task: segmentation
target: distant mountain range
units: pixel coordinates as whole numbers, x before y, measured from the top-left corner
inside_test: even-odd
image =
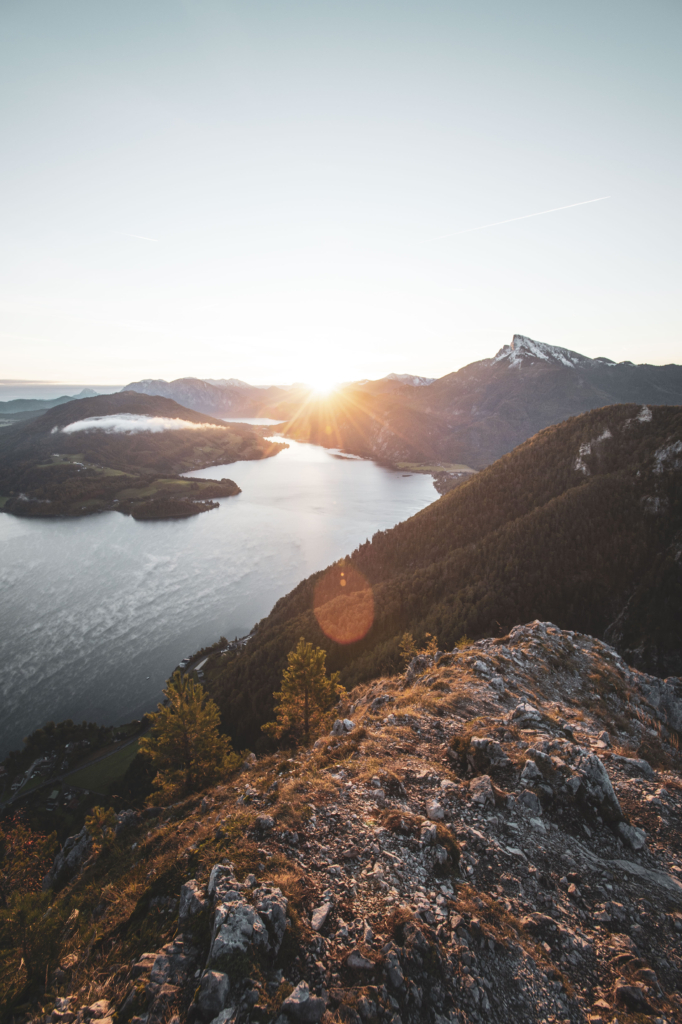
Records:
[[[86,388],[75,395],[69,396],[65,395],[52,399],[17,399],[6,401],[0,401],[0,418],[10,417],[10,422],[18,421],[19,419],[32,418],[50,409],[78,399],[96,397],[99,392]]]
[[[330,396],[318,397],[306,385],[255,387],[238,380],[203,380],[185,377],[174,381],[146,380],[130,383],[123,389],[170,398],[189,408],[219,417],[268,417],[285,422],[285,436],[343,450],[388,463],[461,464],[481,470],[543,428],[594,408],[626,402],[653,405],[682,403],[682,365],[657,366],[614,361],[605,357],[593,358],[517,335],[493,357],[477,361],[439,379],[392,373],[379,380],[347,383]]]
[[[274,386],[270,387],[255,387],[237,379],[221,380],[201,379],[188,377],[174,380],[170,382],[160,379],[147,379],[130,383],[124,387],[122,391],[133,391],[141,394],[169,398],[188,408],[218,417],[255,416],[263,416],[268,415],[261,411],[264,407],[272,407],[286,400],[289,395],[289,389]]]
[[[441,649],[448,650],[465,634],[473,638],[505,634],[515,622],[538,619],[603,638],[615,645],[628,663],[659,675],[682,675],[682,408],[618,405],[591,411],[554,427],[548,427],[455,490],[389,531],[381,531],[338,564],[299,583],[258,625],[245,650],[208,678],[211,692],[220,705],[226,726],[239,743],[255,743],[269,711],[273,681],[279,679],[288,654],[301,636],[327,649],[329,669],[342,671],[342,682],[347,688],[399,669],[398,639],[407,630],[422,642],[427,632],[437,636]],[[358,620],[365,625],[347,642],[329,639]],[[608,694],[608,680],[591,677],[583,684]]]

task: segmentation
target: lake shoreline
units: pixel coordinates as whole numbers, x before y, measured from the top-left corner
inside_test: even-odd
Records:
[[[47,720],[81,719],[117,724],[156,708],[165,680],[182,659],[222,637],[244,636],[301,580],[349,553],[379,530],[388,529],[438,499],[429,476],[405,477],[368,460],[339,458],[322,447],[292,442],[274,458],[233,462],[224,468],[241,492],[228,499],[220,499],[212,514],[177,519],[137,520],[128,515],[96,515],[39,517],[0,515],[0,652],[6,672],[0,687],[5,712],[0,727],[0,757]],[[187,482],[224,475],[222,470],[213,466],[193,471]]]

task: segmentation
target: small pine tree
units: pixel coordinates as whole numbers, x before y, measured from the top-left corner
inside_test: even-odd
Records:
[[[140,752],[148,756],[157,770],[154,798],[168,801],[206,787],[237,767],[241,762],[240,757],[232,750],[230,738],[219,733],[220,712],[214,701],[208,699],[201,684],[176,670],[164,689],[165,699],[158,712],[148,716],[152,721],[151,734],[140,741]]]
[[[425,643],[422,648],[418,648],[411,633],[405,632],[402,636],[399,643],[399,650],[405,667],[407,667],[413,658],[418,655],[434,656],[438,649],[437,638],[428,632],[424,634],[425,639]]]
[[[339,684],[340,673],[335,673],[330,676],[326,675],[326,651],[322,648],[315,648],[301,637],[296,647],[288,654],[288,666],[283,673],[281,690],[273,694],[275,701],[275,721],[267,723],[262,727],[263,731],[274,738],[286,737],[293,740],[302,739],[305,744],[309,743],[312,735],[320,730],[327,714],[345,691]]]
[[[437,637],[427,632],[425,635],[425,645],[419,653],[428,656],[433,657],[436,653],[438,649],[438,644]]]
[[[403,662],[404,668],[408,666],[412,659],[417,653],[416,645],[412,634],[406,631],[402,636],[399,643],[399,651]]]
[[[93,840],[93,847],[96,852],[100,852],[111,845],[115,837],[116,815],[112,807],[106,809],[100,806],[95,806],[85,820],[85,825]]]

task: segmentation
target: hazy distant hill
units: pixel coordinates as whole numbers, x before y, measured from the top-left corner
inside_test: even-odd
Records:
[[[221,380],[204,380],[187,376],[169,382],[159,379],[147,379],[131,383],[124,387],[123,391],[132,391],[142,394],[169,398],[188,408],[220,417],[253,416],[266,415],[261,410],[266,406],[270,406],[286,399],[290,393],[285,389],[276,387],[265,388],[255,387],[237,379]]]
[[[382,381],[345,386],[329,403],[315,402],[297,410],[284,431],[290,437],[347,449],[354,453],[392,462],[459,463],[482,469],[543,428],[594,408],[626,402],[653,404],[682,404],[682,366],[617,363],[605,358],[592,359],[566,349],[550,346],[515,334],[512,344],[503,347],[495,357],[473,363],[424,386],[402,386],[397,380],[389,390]]]
[[[267,416],[278,419],[286,419],[293,415],[310,401],[312,392],[310,386],[301,383],[277,386],[254,386],[235,378],[225,379],[203,379],[188,377],[167,382],[161,379],[147,379],[129,384],[122,390],[170,398],[189,408],[219,416],[229,417],[242,416]],[[388,393],[404,387],[414,388],[432,383],[434,379],[406,374],[390,374],[379,380],[345,384],[342,389],[360,387],[368,394]]]
[[[349,686],[398,667],[398,639],[405,629],[420,637],[429,630],[449,649],[464,633],[474,638],[506,632],[515,622],[539,619],[611,640],[629,662],[661,675],[682,673],[682,408],[620,405],[592,411],[541,432],[469,481],[392,530],[378,533],[331,574],[337,585],[323,599],[330,604],[329,617],[352,620],[354,601],[367,601],[361,585],[350,582],[357,569],[372,587],[374,622],[365,639],[344,646],[327,639],[313,613],[314,591],[324,574],[319,573],[300,583],[259,625],[246,650],[209,678],[229,729],[242,742],[254,742],[288,653],[300,636],[328,648],[330,668],[343,670],[342,681]],[[338,585],[342,569],[349,584],[342,591]]]
[[[32,413],[37,415],[54,407],[76,400],[97,396],[98,392],[91,389],[86,388],[77,394],[72,396],[66,395],[51,399],[15,399],[7,401],[0,401],[0,416]]]

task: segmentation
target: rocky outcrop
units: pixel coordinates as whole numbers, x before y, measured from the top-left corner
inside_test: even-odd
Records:
[[[655,711],[638,679],[609,647],[593,639],[537,622],[516,629],[508,636],[427,658],[412,671],[354,692],[335,714],[355,727],[329,733],[311,750],[263,758],[202,801],[174,808],[178,824],[144,826],[148,851],[167,842],[187,833],[188,877],[165,898],[179,900],[173,938],[123,968],[125,994],[106,1009],[121,1024],[298,1024],[481,1024],[488,1020],[514,1024],[626,1022],[636,1013],[670,1024],[682,1017],[682,856],[682,762],[659,730],[655,764],[638,756],[643,726]],[[54,1020],[85,1021],[94,1003],[89,993],[56,1010]]]
[[[69,881],[78,873],[92,852],[93,848],[92,838],[84,825],[79,833],[66,839],[61,849],[56,855],[52,867],[43,880],[43,890],[57,888]]]

